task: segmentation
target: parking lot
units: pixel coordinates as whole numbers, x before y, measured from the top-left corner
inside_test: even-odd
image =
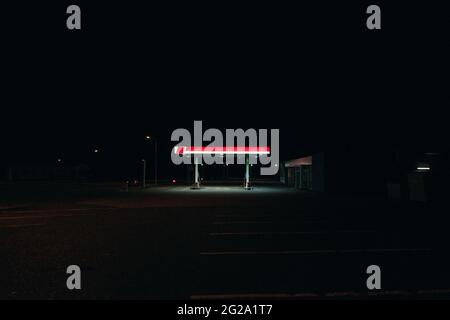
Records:
[[[69,192],[57,202],[46,197],[19,199],[0,210],[0,297],[10,299],[27,298],[60,299],[125,298],[149,299],[279,298],[283,299],[320,298],[450,297],[450,268],[444,212],[425,204],[391,202],[384,199],[327,195],[298,191],[280,186],[256,186],[254,190],[246,191],[237,186],[210,186],[197,191],[184,186],[164,186],[126,192],[112,188],[91,190],[85,186],[84,192]],[[75,264],[82,269],[82,290],[69,291],[66,287],[66,267]],[[369,292],[366,286],[366,267],[374,264],[380,266],[382,290]]]

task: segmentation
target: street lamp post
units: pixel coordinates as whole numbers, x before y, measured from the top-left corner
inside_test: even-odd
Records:
[[[154,179],[155,187],[157,184],[157,139],[153,137],[147,135],[146,138],[148,140],[153,140],[154,144],[154,172],[155,176]]]
[[[145,190],[146,186],[146,160],[144,159],[142,160],[143,164],[143,181],[142,186]]]
[[[155,165],[154,163],[155,167],[155,187],[157,184],[157,142],[155,138],[154,142],[155,148],[155,161],[154,159]]]

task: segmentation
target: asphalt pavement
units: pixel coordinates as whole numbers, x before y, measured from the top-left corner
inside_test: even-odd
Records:
[[[61,200],[25,201],[28,205],[13,205],[0,207],[0,299],[168,299],[277,298],[281,299],[364,298],[450,298],[450,269],[445,212],[424,204],[393,202],[378,198],[334,196],[298,191],[279,186],[256,186],[254,190],[246,191],[237,186],[209,186],[197,191],[183,186],[165,186],[143,190],[91,192],[89,197],[79,194]],[[66,285],[68,265],[78,265],[81,269],[82,290],[68,290]],[[368,265],[378,265],[381,270],[381,290],[369,291],[366,285]]]

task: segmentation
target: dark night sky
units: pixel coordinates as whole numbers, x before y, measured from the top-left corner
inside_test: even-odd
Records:
[[[298,1],[288,6],[266,1],[244,1],[166,2],[160,6],[130,2],[74,2],[53,4],[33,3],[3,4],[0,22],[2,88],[2,138],[7,161],[51,161],[60,156],[80,161],[96,146],[115,156],[112,161],[137,156],[143,147],[143,134],[158,135],[163,157],[169,157],[171,131],[179,127],[192,128],[194,120],[203,120],[205,127],[232,128],[280,128],[282,158],[292,158],[311,151],[319,151],[331,145],[360,146],[379,148],[417,146],[441,149],[448,141],[448,123],[450,59],[449,12],[438,1]],[[82,31],[68,31],[65,26],[65,8],[71,3],[80,5],[82,12]],[[382,31],[366,30],[366,7],[374,2],[382,8]]]

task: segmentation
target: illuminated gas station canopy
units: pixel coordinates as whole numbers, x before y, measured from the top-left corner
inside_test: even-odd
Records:
[[[270,154],[270,147],[220,147],[208,146],[204,147],[200,146],[175,146],[174,149],[174,153],[182,155],[199,154],[260,154],[258,155],[265,154]]]
[[[183,156],[198,155],[224,155],[245,155],[246,159],[245,164],[246,168],[244,189],[250,190],[251,188],[249,182],[249,164],[248,155],[266,155],[270,154],[270,147],[264,146],[265,147],[245,146],[205,146],[207,147],[199,146],[175,146],[173,150],[175,154]],[[196,158],[194,164],[195,165],[194,184],[191,189],[200,189],[200,184],[198,168],[198,162]]]

